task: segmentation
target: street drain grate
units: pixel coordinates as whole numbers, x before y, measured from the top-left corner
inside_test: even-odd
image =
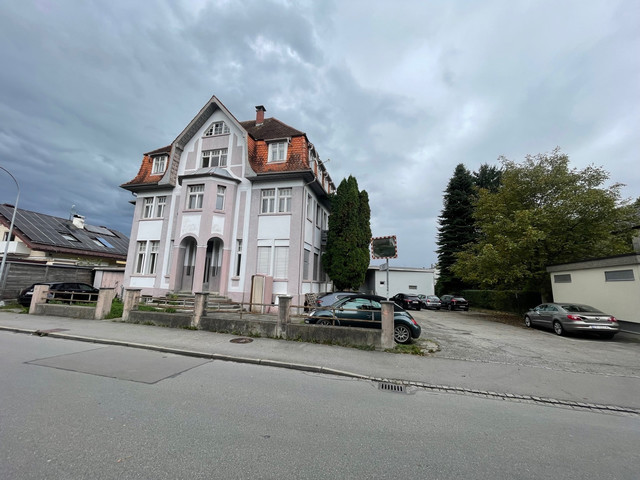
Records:
[[[406,393],[406,390],[405,385],[396,384],[392,383],[385,382],[381,382],[379,383],[378,384],[378,389],[380,390],[399,393]]]
[[[253,339],[245,337],[241,337],[237,338],[234,338],[230,340],[230,343],[234,343],[241,344],[251,343],[253,340]]]

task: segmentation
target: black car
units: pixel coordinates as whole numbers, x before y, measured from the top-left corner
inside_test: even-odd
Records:
[[[90,302],[97,301],[99,290],[88,284],[76,282],[39,282],[24,289],[19,293],[18,302],[25,307],[30,307],[35,285],[47,285],[49,288],[48,300],[58,300],[70,303],[73,302]]]
[[[421,310],[422,306],[422,302],[418,296],[418,295],[399,293],[389,299],[401,307],[407,310],[412,309]]]
[[[453,310],[458,309],[466,311],[470,310],[468,301],[461,296],[457,295],[444,295],[440,297],[441,303],[442,308],[445,308],[449,310]]]
[[[314,309],[304,321],[309,324],[348,326],[381,329],[381,302],[386,299],[380,296],[360,294],[344,298],[335,303],[328,309]],[[394,305],[394,340],[398,343],[410,343],[413,338],[419,338],[422,329],[409,313],[397,305]]]

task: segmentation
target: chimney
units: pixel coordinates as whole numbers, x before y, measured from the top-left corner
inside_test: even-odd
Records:
[[[81,215],[75,214],[73,216],[73,224],[79,229],[84,229],[85,221],[85,217]]]
[[[263,105],[259,105],[255,107],[256,109],[256,125],[260,125],[264,123],[264,114],[266,111],[265,107]]]

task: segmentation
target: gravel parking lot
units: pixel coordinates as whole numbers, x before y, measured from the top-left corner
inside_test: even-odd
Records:
[[[640,335],[620,333],[612,340],[604,340],[594,336],[577,336],[559,337],[549,330],[525,328],[523,322],[517,317],[499,317],[490,313],[470,311],[422,310],[410,312],[422,327],[422,338],[428,339],[438,344],[440,348],[438,352],[430,354],[439,358],[458,359],[468,361],[529,366],[558,370],[640,378]]]

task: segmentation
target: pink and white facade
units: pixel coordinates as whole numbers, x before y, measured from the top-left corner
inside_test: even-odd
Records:
[[[322,231],[328,229],[329,195],[335,187],[313,145],[303,133],[273,118],[264,118],[265,107],[256,107],[256,119],[240,123],[214,95],[170,145],[145,154],[137,177],[121,186],[135,194],[135,209],[125,274],[125,287],[142,289],[142,294],[157,296],[175,292],[214,292],[238,301],[260,300],[270,304],[280,295],[292,295],[294,304],[303,305],[305,294],[328,290],[330,285],[321,267]],[[261,285],[263,296],[255,296]]]

